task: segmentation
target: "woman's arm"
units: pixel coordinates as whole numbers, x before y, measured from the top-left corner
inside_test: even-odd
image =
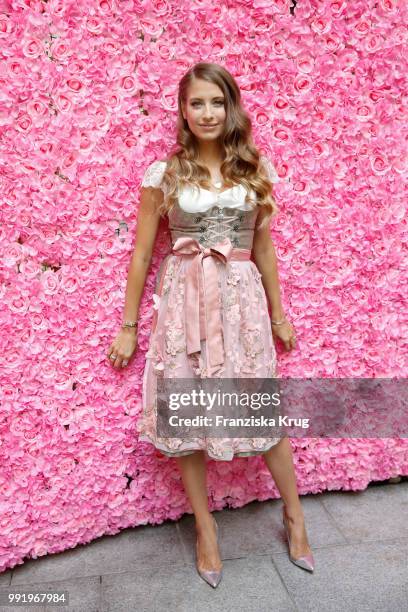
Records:
[[[163,200],[163,192],[160,188],[146,187],[142,187],[135,240],[135,245],[128,271],[123,317],[123,321],[136,321],[138,318],[140,301],[142,296],[147,273],[150,266],[152,255],[154,245],[160,220],[160,215],[156,210]],[[134,328],[126,328],[133,331]]]
[[[144,287],[146,277],[150,264],[160,218],[157,209],[163,199],[163,193],[159,188],[142,186],[135,241],[135,245],[128,270],[123,321],[138,321],[139,306]],[[137,327],[121,327],[117,335],[110,345],[108,351],[107,356],[112,366],[118,369],[127,365],[137,346],[138,331]]]
[[[271,315],[274,320],[281,320],[285,316],[281,300],[276,252],[272,241],[268,223],[263,228],[255,230],[252,250],[255,262],[262,276],[262,280],[271,308]],[[260,207],[256,222],[257,227],[268,213],[264,207]]]

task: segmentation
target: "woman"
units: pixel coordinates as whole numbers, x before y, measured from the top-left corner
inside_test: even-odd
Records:
[[[222,566],[217,543],[217,524],[209,511],[206,487],[206,453],[213,459],[230,460],[235,456],[262,455],[284,501],[283,521],[288,539],[290,560],[297,565],[312,572],[314,563],[306,534],[303,512],[298,495],[291,447],[288,438],[177,438],[157,437],[157,380],[159,376],[188,378],[229,377],[276,377],[276,354],[272,334],[283,342],[288,351],[295,346],[294,329],[282,311],[275,253],[267,222],[277,210],[270,191],[277,176],[268,158],[260,156],[252,140],[250,119],[242,107],[239,87],[229,72],[217,64],[199,63],[192,67],[179,82],[177,151],[165,161],[155,161],[146,169],[142,185],[135,246],[128,275],[123,326],[109,348],[108,357],[115,368],[125,367],[137,347],[137,324],[139,305],[152,254],[160,217],[168,214],[173,250],[163,261],[156,283],[159,304],[155,313],[143,381],[143,414],[138,424],[139,440],[150,442],[165,455],[175,457],[195,516],[196,534],[196,565],[200,576],[215,588],[222,576]],[[267,295],[270,303],[272,318],[268,314]],[[198,278],[201,284],[198,290],[193,281]]]

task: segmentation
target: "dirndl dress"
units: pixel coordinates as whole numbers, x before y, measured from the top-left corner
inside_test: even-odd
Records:
[[[258,209],[245,202],[246,190],[243,185],[237,185],[218,193],[195,187],[183,188],[174,207],[168,214],[172,250],[163,260],[156,279],[152,328],[143,376],[142,395],[142,412],[136,424],[139,441],[153,444],[162,454],[172,457],[187,455],[203,449],[211,459],[229,461],[235,456],[254,456],[265,452],[280,441],[282,437],[242,438],[192,438],[158,437],[157,432],[157,382],[159,377],[174,378],[277,378],[277,358],[272,333],[267,299],[258,268],[250,258]],[[141,185],[161,188],[161,181],[166,165],[166,161],[155,161],[146,170]],[[264,157],[263,162],[273,183],[279,180],[271,162]]]

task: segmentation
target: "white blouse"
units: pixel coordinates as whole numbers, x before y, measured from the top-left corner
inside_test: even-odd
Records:
[[[186,212],[204,212],[216,205],[222,208],[227,207],[236,208],[242,210],[249,210],[253,207],[249,204],[245,203],[245,198],[247,194],[246,188],[242,185],[235,185],[219,193],[216,193],[200,187],[190,186],[184,186],[179,194],[178,201],[181,208]],[[147,167],[142,180],[141,186],[159,188],[165,191],[161,183],[166,167],[166,161],[156,160]],[[265,168],[269,179],[272,183],[276,183],[280,180],[273,165],[267,157],[261,155],[261,161]],[[254,190],[250,190],[250,197],[255,198]],[[217,182],[215,186],[220,185]]]

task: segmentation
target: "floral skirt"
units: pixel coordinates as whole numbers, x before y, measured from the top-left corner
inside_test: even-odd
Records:
[[[137,423],[139,441],[151,443],[164,454],[171,457],[187,455],[199,450],[204,450],[210,458],[217,460],[231,460],[235,456],[251,456],[263,453],[279,442],[282,438],[190,438],[158,437],[156,429],[157,415],[157,381],[158,377],[175,378],[208,378],[208,357],[206,339],[201,339],[201,351],[189,355],[187,351],[186,328],[186,316],[184,304],[186,273],[191,262],[189,258],[176,256],[171,253],[163,262],[156,281],[155,310],[152,329],[143,377],[143,398],[142,413]],[[261,280],[262,276],[252,260],[222,262],[217,260],[219,296],[224,353],[224,362],[215,376],[221,378],[276,378],[277,359],[271,328],[266,294]]]

